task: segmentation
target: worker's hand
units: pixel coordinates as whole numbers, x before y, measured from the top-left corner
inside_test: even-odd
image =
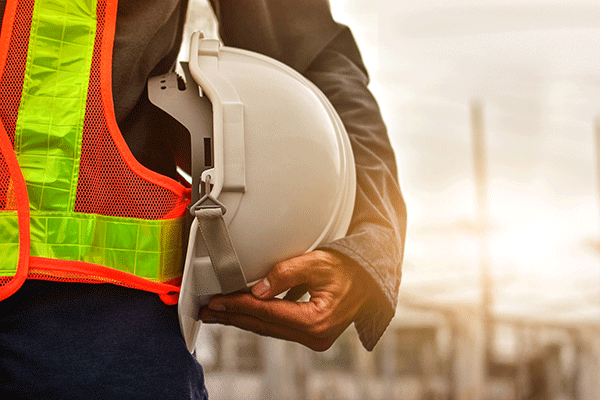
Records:
[[[367,284],[366,273],[356,266],[345,264],[341,257],[329,252],[317,250],[282,262],[274,266],[265,278],[254,285],[251,293],[238,293],[213,297],[208,306],[201,310],[200,317],[203,322],[231,325],[262,335],[298,342],[316,351],[323,351],[329,348],[344,330],[351,324],[367,297]],[[310,295],[310,301],[298,302],[273,297],[299,285],[303,285]]]

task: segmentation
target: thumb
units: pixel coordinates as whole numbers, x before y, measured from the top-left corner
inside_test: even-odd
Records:
[[[275,265],[264,278],[257,282],[251,289],[254,296],[261,299],[267,299],[272,298],[282,293],[291,288],[307,282],[305,273],[308,268],[308,264],[305,259],[305,255],[283,261]]]

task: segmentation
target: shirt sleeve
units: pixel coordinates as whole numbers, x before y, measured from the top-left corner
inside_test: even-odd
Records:
[[[368,75],[350,29],[333,21],[327,0],[255,0],[244,2],[244,7],[235,6],[236,2],[220,2],[211,0],[220,24],[221,38],[226,45],[243,48],[264,54],[284,62],[300,72],[318,86],[329,99],[342,119],[351,141],[356,166],[357,188],[355,207],[349,230],[346,237],[319,247],[337,253],[355,268],[360,268],[369,278],[365,284],[370,288],[369,297],[354,322],[362,343],[368,351],[373,348],[389,324],[395,312],[400,281],[406,225],[406,207],[399,188],[395,158],[377,102],[367,87]]]

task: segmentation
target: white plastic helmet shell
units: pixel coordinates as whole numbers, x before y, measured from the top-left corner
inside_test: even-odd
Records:
[[[214,167],[202,171],[202,182],[210,175],[212,186],[211,194],[228,209],[223,217],[248,286],[265,275],[276,263],[301,254],[345,235],[353,211],[356,186],[354,160],[349,140],[340,118],[322,92],[303,76],[280,62],[253,52],[222,46],[218,41],[201,38],[200,33],[195,33],[191,42],[189,69],[193,78],[212,105],[212,130]],[[192,349],[198,327],[198,311],[212,296],[222,291],[199,234],[196,218],[191,228],[180,300],[180,319],[188,347]]]

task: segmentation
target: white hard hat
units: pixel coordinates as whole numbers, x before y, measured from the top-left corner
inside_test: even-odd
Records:
[[[191,227],[179,303],[180,322],[189,350],[193,348],[198,326],[199,309],[216,293],[227,293],[247,287],[264,276],[276,263],[301,254],[345,235],[353,211],[356,185],[354,160],[349,140],[340,118],[323,93],[313,84],[294,70],[275,60],[253,52],[222,46],[218,40],[204,39],[197,31],[192,37],[189,67],[183,66],[187,79],[185,91],[179,86],[176,75],[172,74],[152,78],[148,84],[150,100],[175,118],[190,131],[192,147],[193,222]]]

